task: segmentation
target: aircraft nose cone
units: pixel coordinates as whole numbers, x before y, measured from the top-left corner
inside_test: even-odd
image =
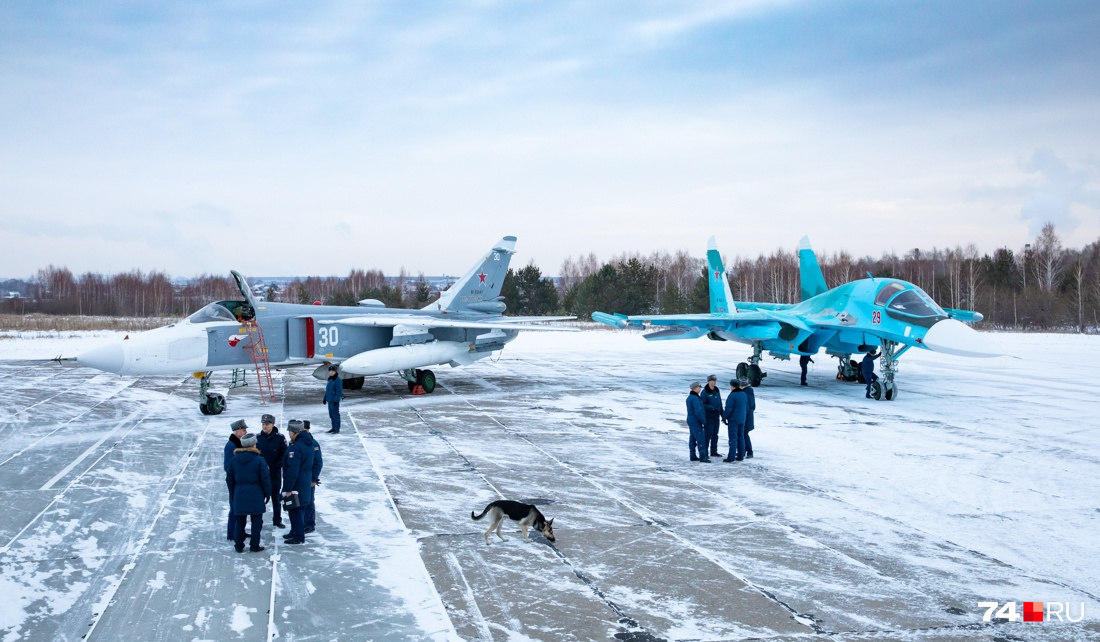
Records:
[[[122,346],[117,344],[111,344],[95,348],[82,354],[77,357],[77,361],[87,366],[108,372],[119,373],[123,370],[125,363],[125,354]]]
[[[923,339],[924,345],[934,351],[961,356],[972,357],[992,357],[1001,356],[1005,353],[985,336],[961,322],[954,319],[945,319],[935,323],[927,332]]]

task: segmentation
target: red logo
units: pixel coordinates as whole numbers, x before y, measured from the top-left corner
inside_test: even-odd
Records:
[[[1044,602],[1023,602],[1023,622],[1044,622]]]
[[[876,310],[872,312],[872,324],[881,324],[881,312]]]
[[[485,281],[487,275],[482,271],[479,275],[480,283],[484,285]]]
[[[241,341],[241,337],[239,336],[233,336],[228,339],[228,342],[230,346],[230,347],[234,347]]]
[[[714,275],[715,280],[717,280],[721,278],[721,271],[720,271],[716,269]]]

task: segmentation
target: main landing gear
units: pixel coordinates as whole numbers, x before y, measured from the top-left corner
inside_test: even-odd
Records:
[[[195,373],[195,375],[200,381],[200,386],[198,399],[200,411],[203,415],[217,415],[222,413],[226,406],[226,401],[224,396],[218,393],[209,393],[209,382],[212,372]]]
[[[353,377],[342,379],[342,388],[346,390],[361,390],[365,383],[365,377]]]
[[[836,378],[837,380],[851,382],[858,381],[862,381],[862,377],[860,364],[851,359],[851,354],[846,354],[842,355],[835,355],[840,362]]]
[[[410,369],[402,372],[402,376],[406,379],[409,391],[415,393],[418,387],[421,389],[422,393],[430,394],[436,389],[436,379],[434,374],[431,370],[425,369]]]
[[[751,386],[756,387],[760,386],[767,373],[763,372],[759,365],[762,353],[762,343],[754,340],[753,345],[753,353],[749,358],[749,363],[741,362],[736,367],[736,375],[738,379],[747,380]]]
[[[875,400],[885,399],[891,401],[897,398],[898,391],[895,381],[895,375],[897,371],[897,357],[902,353],[898,349],[898,343],[890,340],[882,340],[882,347],[881,365],[882,375],[879,380],[872,383],[870,393]]]

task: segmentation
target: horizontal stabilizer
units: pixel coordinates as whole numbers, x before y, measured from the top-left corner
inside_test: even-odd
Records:
[[[618,314],[609,314],[597,311],[596,311],[591,314],[593,320],[600,323],[613,327],[623,329],[629,326],[628,317]]]

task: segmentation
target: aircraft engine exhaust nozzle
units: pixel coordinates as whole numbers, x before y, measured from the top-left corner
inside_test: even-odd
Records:
[[[991,357],[1004,356],[1004,352],[985,336],[959,321],[954,319],[945,319],[937,322],[928,330],[923,339],[923,343],[928,349],[938,352],[960,356],[971,357]]]
[[[122,345],[115,343],[94,348],[79,355],[76,360],[83,365],[103,371],[113,373],[122,373],[126,363],[126,355]]]
[[[428,343],[383,348],[361,353],[347,359],[340,364],[340,371],[359,376],[376,375],[433,365],[443,364],[465,358],[470,352],[469,344],[449,341],[435,341]]]

